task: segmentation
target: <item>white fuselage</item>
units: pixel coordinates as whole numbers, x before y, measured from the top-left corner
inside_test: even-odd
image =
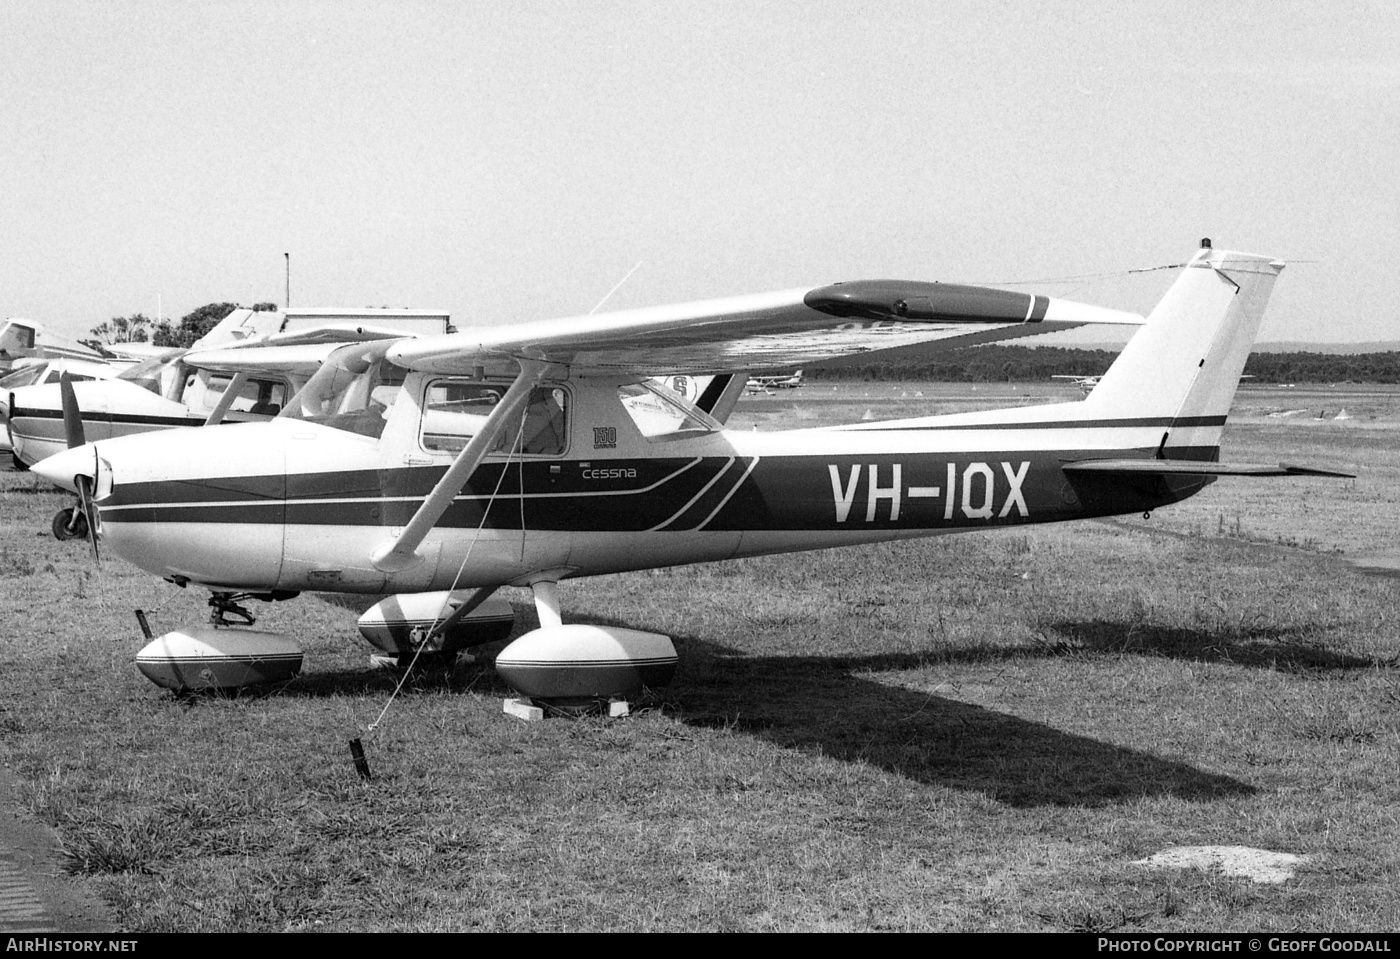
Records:
[[[104,547],[158,575],[229,589],[412,592],[525,581],[543,571],[563,578],[1143,509],[1186,494],[1185,484],[1146,500],[1138,493],[1101,501],[1103,490],[1079,488],[1060,468],[1062,458],[1151,450],[1159,431],[1155,424],[1072,425],[1080,404],[1001,411],[976,427],[963,416],[939,417],[860,428],[763,433],[714,429],[657,433],[651,407],[623,408],[617,383],[585,379],[546,384],[567,410],[566,436],[547,454],[488,457],[417,551],[420,561],[397,573],[376,568],[370,556],[396,536],[456,455],[450,445],[432,440],[444,416],[424,400],[452,377],[410,373],[377,438],[296,419],[168,432],[94,444],[104,464],[99,491]]]

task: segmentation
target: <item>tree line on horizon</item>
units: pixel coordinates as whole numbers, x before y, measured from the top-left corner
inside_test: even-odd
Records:
[[[107,346],[122,343],[149,343],[159,347],[188,348],[234,310],[240,308],[238,304],[224,302],[207,304],[190,312],[176,322],[169,320],[154,321],[140,312],[126,317],[115,317],[91,329],[91,337],[80,341],[100,351]],[[253,305],[251,309],[256,312],[274,312],[279,308],[276,303],[264,302]]]
[[[913,380],[980,383],[1003,382],[1036,382],[1056,376],[1090,377],[1103,375],[1118,355],[1115,351],[1068,348],[985,345],[946,352],[932,357],[841,362],[807,369],[805,374],[812,380],[843,381],[890,381]],[[1345,355],[1305,352],[1251,353],[1243,373],[1259,383],[1367,383],[1400,384],[1400,351]]]

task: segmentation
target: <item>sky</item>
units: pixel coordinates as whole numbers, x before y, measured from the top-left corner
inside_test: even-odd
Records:
[[[1186,260],[1200,241],[1287,259],[1259,339],[1344,342],[1400,340],[1400,4],[1354,0],[1084,3],[982,0],[847,2],[431,2],[356,0],[0,3],[0,317],[27,317],[70,336],[134,312],[176,318],[207,302],[285,302],[288,261],[292,306],[385,306],[449,310],[455,323],[504,323],[868,278],[987,283],[1146,311],[1171,273],[1127,273]]]

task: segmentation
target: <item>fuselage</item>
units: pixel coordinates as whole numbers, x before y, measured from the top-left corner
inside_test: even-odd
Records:
[[[560,578],[1148,510],[1186,497],[1210,481],[1202,476],[1121,480],[1066,473],[1064,462],[1112,456],[1150,456],[1160,436],[1160,423],[1127,421],[1106,426],[1074,422],[1077,404],[831,429],[770,432],[727,431],[629,383],[594,379],[547,382],[536,390],[547,425],[528,425],[532,437],[483,461],[417,551],[422,560],[399,573],[377,569],[370,556],[398,535],[483,418],[469,410],[508,383],[409,372],[390,403],[351,413],[165,432],[94,444],[105,474],[99,483],[103,547],[160,576],[228,589],[411,592],[521,582],[543,571]]]

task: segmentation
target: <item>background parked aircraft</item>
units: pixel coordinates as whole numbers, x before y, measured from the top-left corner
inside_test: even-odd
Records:
[[[767,392],[777,389],[797,388],[803,385],[804,372],[801,368],[791,374],[783,375],[761,375],[748,377],[746,389],[750,393]]]
[[[304,308],[283,313],[235,309],[188,350],[166,349],[103,382],[75,382],[74,390],[87,439],[93,440],[223,420],[238,421],[272,417],[308,378],[335,343],[449,331],[449,315],[437,311],[419,310]],[[67,447],[62,395],[56,383],[16,388],[9,398],[9,433],[16,468],[25,468]]]
[[[66,372],[72,382],[78,382],[117,377],[127,365],[79,359],[36,358],[17,360],[9,372],[0,377],[0,428],[4,429],[0,436],[0,455],[12,453],[9,431],[10,400],[12,392],[33,385],[57,384],[61,375]]]
[[[50,332],[42,325],[30,320],[10,319],[0,326],[0,373],[13,367],[16,362],[25,359],[49,359],[68,358],[99,362],[105,358],[100,353],[72,339]]]

